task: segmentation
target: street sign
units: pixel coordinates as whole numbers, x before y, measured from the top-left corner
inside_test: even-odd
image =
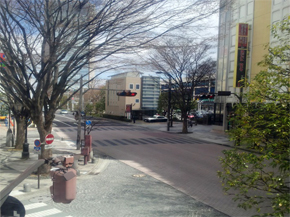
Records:
[[[52,143],[54,140],[54,136],[52,134],[48,134],[45,139],[46,144],[48,144],[48,145]]]
[[[44,148],[47,149],[51,149],[55,147],[54,145],[45,145]]]
[[[36,147],[40,147],[41,145],[41,144],[40,140],[35,139],[37,140],[34,141],[34,144]]]
[[[41,147],[34,147],[35,152],[36,151],[40,151],[41,149]]]
[[[87,120],[86,123],[86,125],[91,125],[92,122],[89,120]]]

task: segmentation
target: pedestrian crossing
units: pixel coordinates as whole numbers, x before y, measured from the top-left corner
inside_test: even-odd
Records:
[[[130,128],[132,127],[96,127],[98,128],[94,128],[90,131],[150,131],[150,129],[138,127]],[[56,132],[76,132],[76,129],[74,128],[54,128],[53,131]]]
[[[197,139],[191,138],[167,138],[148,137],[144,138],[140,138],[124,139],[111,139],[97,140],[93,140],[92,144],[96,147],[101,146],[105,147],[106,146],[118,146],[137,145],[145,145],[154,144],[152,145],[159,144],[202,144],[209,143]]]
[[[74,217],[70,215],[67,215],[60,210],[48,205],[49,204],[43,203],[33,203],[25,205],[24,205],[26,213],[25,217]]]

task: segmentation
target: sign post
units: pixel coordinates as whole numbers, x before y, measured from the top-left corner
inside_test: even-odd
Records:
[[[34,142],[35,147],[34,148],[35,153],[38,153],[41,149],[41,144],[40,140],[37,140],[37,138]]]

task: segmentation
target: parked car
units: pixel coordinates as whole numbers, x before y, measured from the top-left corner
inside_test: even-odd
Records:
[[[5,120],[7,116],[5,115],[0,115],[0,120]]]
[[[68,111],[66,110],[62,110],[61,109],[60,114],[68,114]]]
[[[146,122],[167,122],[167,118],[163,116],[158,115],[154,115],[153,117],[144,118],[143,120]]]
[[[195,118],[195,114],[193,113],[189,113],[188,115],[188,119],[192,119]]]
[[[201,111],[197,111],[195,114],[195,118],[204,118],[202,117],[206,114],[205,113]]]

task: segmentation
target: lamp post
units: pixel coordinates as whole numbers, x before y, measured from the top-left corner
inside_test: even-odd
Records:
[[[171,80],[172,78],[170,74],[166,72],[156,72],[156,74],[162,74],[162,73],[166,75],[166,77],[167,75],[169,79],[168,86],[168,107],[167,111],[168,109],[167,114],[167,131],[170,131],[170,118],[171,102]]]
[[[80,81],[80,90],[79,101],[78,112],[79,116],[78,121],[77,136],[76,147],[77,145],[77,150],[80,150],[81,148],[81,123],[82,117],[81,113],[83,110],[83,104],[82,106],[83,100],[82,101],[83,91],[83,76],[81,76]]]
[[[28,122],[28,117],[29,115],[27,110],[23,108],[24,110],[23,112],[25,120],[25,140],[23,146],[22,159],[28,159],[29,157],[29,144],[27,140],[27,136]]]

